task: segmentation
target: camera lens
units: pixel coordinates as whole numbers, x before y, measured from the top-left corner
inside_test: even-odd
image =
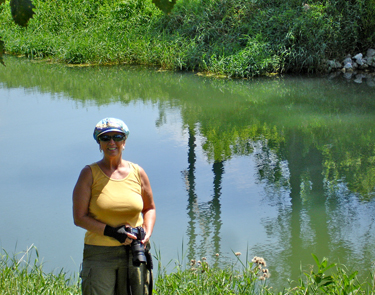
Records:
[[[144,247],[143,244],[137,241],[133,241],[132,245],[133,263],[135,266],[139,266],[142,263],[146,263],[147,261],[144,251]]]
[[[138,266],[142,263],[146,263],[147,259],[144,252],[145,251],[144,246],[140,241],[144,239],[145,233],[142,227],[138,227],[136,228],[132,228],[132,232],[137,238],[137,240],[133,240],[131,247],[133,258],[133,264],[134,266]]]

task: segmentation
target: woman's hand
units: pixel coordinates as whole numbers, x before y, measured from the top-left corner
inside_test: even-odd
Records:
[[[145,234],[145,235],[144,239],[140,242],[146,247],[147,242],[148,243],[151,236],[149,235],[145,229],[144,228]]]
[[[126,246],[130,245],[133,241],[134,240],[138,239],[137,238],[134,234],[130,233],[129,230],[126,230],[127,234],[127,238],[125,239],[124,243],[121,243]],[[130,228],[130,225],[129,226],[128,224],[124,226],[128,229]]]
[[[129,236],[132,235],[132,237],[128,237],[126,238],[124,243],[122,244],[126,246],[127,246],[131,244],[133,241],[134,240],[136,240],[136,237],[134,235],[130,234],[129,235]]]
[[[108,225],[106,225],[103,235],[111,237],[117,240],[122,244],[126,244],[125,243],[128,238],[132,239],[136,239],[136,237],[127,230],[127,226],[123,225],[119,226],[115,228]],[[127,244],[130,244],[128,241]]]

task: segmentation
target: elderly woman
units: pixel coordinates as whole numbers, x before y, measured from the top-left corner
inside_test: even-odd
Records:
[[[87,230],[85,234],[83,260],[81,273],[83,294],[97,295],[101,294],[132,295],[150,294],[152,290],[152,278],[151,273],[152,263],[149,251],[149,242],[153,229],[156,217],[154,200],[148,176],[141,167],[121,158],[129,133],[129,129],[123,121],[113,118],[105,118],[96,125],[93,136],[103,154],[103,158],[97,162],[83,168],[73,191],[73,214],[74,224]]]

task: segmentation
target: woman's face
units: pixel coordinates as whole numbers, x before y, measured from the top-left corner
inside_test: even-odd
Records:
[[[125,135],[119,132],[108,132],[98,137],[99,141],[100,147],[104,154],[110,156],[115,156],[122,153],[123,150],[125,146]]]

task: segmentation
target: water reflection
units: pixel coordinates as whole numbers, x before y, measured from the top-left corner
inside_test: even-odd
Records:
[[[201,257],[210,256],[217,266],[219,260],[216,255],[222,252],[220,250],[221,240],[220,229],[222,224],[221,217],[221,207],[220,202],[222,177],[224,173],[224,161],[214,162],[212,166],[212,171],[214,176],[213,185],[213,195],[211,200],[206,202],[199,202],[196,191],[195,180],[196,182],[195,173],[196,153],[195,155],[196,140],[194,128],[189,127],[188,130],[189,137],[188,142],[189,147],[188,152],[188,169],[182,172],[185,182],[188,195],[188,203],[187,210],[189,219],[186,232],[188,239],[188,251],[187,256],[189,260],[195,259]],[[198,227],[200,231],[201,240],[198,244],[197,240],[198,236],[197,231]]]
[[[183,200],[185,205],[187,255],[189,259],[208,257],[215,263],[223,262],[215,255],[222,252],[225,244],[230,242],[227,227],[242,241],[248,242],[251,254],[265,257],[273,274],[271,279],[281,284],[288,278],[298,278],[300,262],[310,263],[310,253],[327,256],[332,260],[345,262],[356,268],[363,265],[366,273],[375,259],[374,198],[375,188],[375,119],[375,89],[364,84],[356,85],[340,80],[331,80],[313,77],[288,77],[281,79],[259,79],[251,81],[235,81],[200,78],[190,74],[162,73],[146,69],[117,67],[71,68],[19,61],[13,67],[7,60],[7,70],[0,73],[0,80],[4,88],[25,87],[30,91],[52,93],[56,99],[73,99],[77,104],[77,108],[95,106],[102,107],[114,104],[128,106],[137,103],[151,104],[159,113],[153,124],[159,129],[166,125],[171,125],[170,109],[178,110],[182,123],[182,128],[187,134],[187,164],[182,168],[169,163],[170,169],[182,176],[181,184],[186,190]],[[207,184],[198,174],[199,155],[210,168]],[[233,173],[229,166],[238,159],[242,167]],[[249,158],[254,165],[254,170],[243,172]],[[235,186],[240,176],[244,183],[244,188]],[[230,209],[234,212],[229,217],[224,214]],[[198,189],[203,182],[206,190]],[[230,204],[230,208],[222,204]]]

